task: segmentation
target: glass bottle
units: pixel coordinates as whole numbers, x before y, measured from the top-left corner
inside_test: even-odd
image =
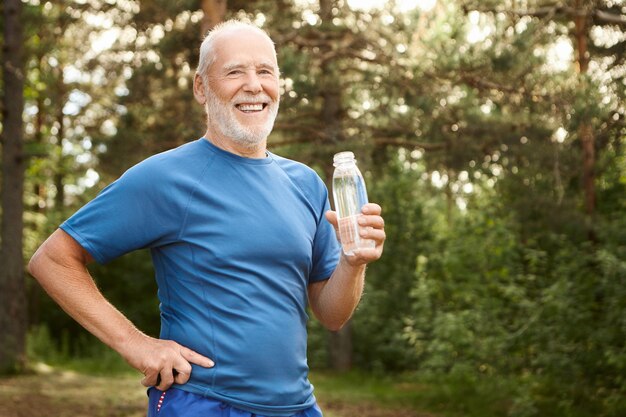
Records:
[[[362,215],[361,210],[364,205],[368,203],[367,193],[365,183],[362,175],[357,166],[353,152],[346,151],[335,154],[333,164],[335,168],[333,176],[333,193],[335,209],[337,213],[340,239],[342,244],[343,252],[347,255],[352,255],[355,249],[364,248],[375,248],[375,242],[370,239],[365,239],[361,237],[359,232],[361,227],[358,224],[358,218]]]

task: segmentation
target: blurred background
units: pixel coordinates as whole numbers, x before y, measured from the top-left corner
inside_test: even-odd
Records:
[[[328,333],[311,319],[309,349],[310,375],[329,417],[374,416],[624,416],[626,402],[626,0],[458,0],[247,0],[3,0],[2,41],[2,226],[0,260],[0,365],[0,416],[78,415],[142,416],[146,398],[129,366],[66,316],[24,272],[31,254],[59,224],[135,163],[151,155],[202,137],[204,129],[203,109],[194,102],[191,88],[202,35],[215,24],[229,18],[246,18],[267,30],[276,43],[281,71],[282,106],[268,146],[273,152],[311,165],[330,186],[333,153],[352,149],[368,183],[370,199],[383,207],[388,237],[383,258],[369,267],[365,295],[351,323],[339,333]],[[136,252],[91,270],[102,292],[142,330],[158,336],[159,322],[156,288],[148,252]],[[140,393],[126,399],[127,390]]]

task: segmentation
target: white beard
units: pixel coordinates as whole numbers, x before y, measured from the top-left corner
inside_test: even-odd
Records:
[[[239,111],[230,103],[225,103],[218,99],[216,95],[211,91],[204,91],[207,98],[206,107],[209,123],[213,122],[215,126],[221,134],[248,149],[254,149],[268,137],[272,130],[278,111],[279,105],[279,101],[274,101],[264,93],[254,95],[242,93],[233,98],[232,102],[251,101],[268,101],[269,118],[260,126],[246,126],[240,123],[235,112]]]

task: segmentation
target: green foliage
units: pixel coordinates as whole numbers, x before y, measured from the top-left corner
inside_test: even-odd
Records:
[[[64,333],[60,340],[52,335],[47,326],[32,326],[27,337],[27,354],[31,363],[44,363],[45,365],[93,375],[112,375],[136,373],[116,352],[95,340],[91,335],[84,333],[77,336],[70,337],[69,333]]]
[[[325,401],[341,400],[357,404],[371,404],[382,405],[391,410],[410,410],[418,415],[438,415],[450,417],[491,417],[506,415],[518,390],[518,381],[505,378],[488,378],[484,376],[469,375],[413,374],[406,373],[389,375],[371,374],[360,372],[353,372],[341,374],[322,372],[313,372],[310,378],[316,389],[316,395]],[[512,415],[521,416],[522,404],[515,408],[521,412]],[[397,411],[394,415],[404,415],[401,411]]]
[[[428,214],[427,190],[420,181],[423,170],[406,169],[406,165],[398,161],[392,164],[381,174],[371,171],[365,173],[366,181],[370,183],[369,192],[370,200],[379,203],[384,209],[387,236],[384,261],[369,266],[364,296],[353,321],[355,361],[360,368],[380,371],[387,370],[401,370],[411,368],[414,358],[410,353],[406,342],[402,337],[402,330],[405,326],[404,318],[410,311],[411,301],[407,296],[414,285],[413,274],[419,254],[426,252],[428,243],[432,238],[432,216]],[[418,164],[409,158],[404,162]]]
[[[109,300],[117,307],[140,329],[151,336],[158,337],[159,333],[159,302],[157,296],[157,288],[150,256],[148,249],[131,253],[115,260],[106,265],[93,264],[90,269],[100,289],[105,296]]]
[[[501,215],[502,209],[492,199],[489,206],[478,207],[453,223],[446,234],[439,234],[428,256],[420,257],[416,271],[417,282],[411,294],[414,303],[405,334],[419,358],[419,369],[434,374],[489,375],[497,379],[509,375],[534,375],[534,383],[520,390],[510,411],[511,415],[547,415],[540,411],[552,409],[550,415],[575,416],[585,409],[590,415],[599,412],[617,416],[624,392],[624,341],[626,336],[624,323],[626,266],[622,247],[597,249],[590,244],[573,242],[563,235],[552,235],[550,239],[532,243],[522,243],[514,220]],[[558,401],[552,396],[558,391]]]

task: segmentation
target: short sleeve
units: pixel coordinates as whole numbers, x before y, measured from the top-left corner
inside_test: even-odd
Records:
[[[322,183],[323,189],[323,208],[320,215],[313,245],[313,265],[311,273],[309,277],[309,282],[321,281],[329,278],[336,268],[339,261],[340,252],[340,248],[334,228],[325,218],[325,212],[331,209],[328,199],[328,193],[325,186]]]
[[[158,173],[147,164],[139,164],[129,170],[120,178],[108,186],[94,199],[79,210],[59,227],[71,236],[100,263],[106,263],[126,253],[138,249],[162,245],[175,238],[180,228],[182,212],[174,197],[176,190],[164,190],[167,185],[160,181]]]

